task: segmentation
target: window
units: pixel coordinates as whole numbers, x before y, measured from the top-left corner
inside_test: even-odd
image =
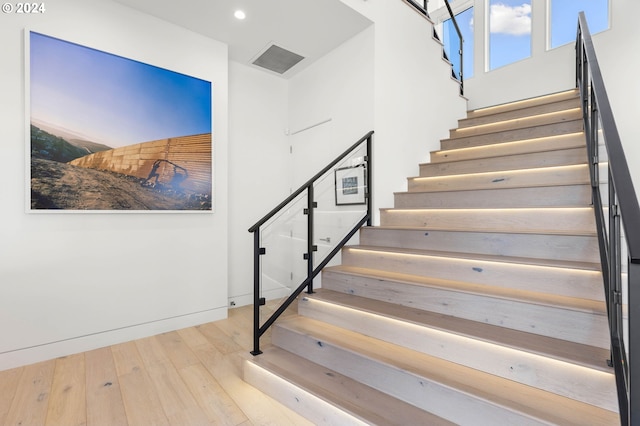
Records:
[[[609,0],[550,0],[550,48],[554,48],[575,41],[578,15],[579,11],[584,11],[590,31],[593,34],[600,32],[609,28]]]
[[[489,41],[489,71],[531,56],[531,0],[489,0],[489,26],[490,30]]]
[[[455,15],[455,17],[463,37],[463,62],[462,66],[464,80],[473,76],[474,50],[473,11],[473,6]],[[460,64],[458,51],[459,47],[459,39],[451,18],[443,21],[443,41],[447,54],[453,65],[454,72],[459,76],[460,74]]]

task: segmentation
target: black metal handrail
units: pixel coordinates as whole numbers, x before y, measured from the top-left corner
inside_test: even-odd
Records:
[[[640,317],[640,231],[637,227],[640,222],[640,209],[624,152],[595,52],[591,36],[584,13],[579,13],[576,43],[576,85],[580,90],[589,159],[594,208],[595,212],[611,338],[611,363],[615,370],[621,425],[640,425],[640,369],[633,368],[640,366],[635,360],[640,352],[640,336],[634,336],[635,323]],[[599,142],[602,138],[605,144],[608,160],[608,215],[602,202],[600,171]],[[628,315],[627,325],[628,338],[626,342],[624,315]],[[627,258],[623,259],[622,245],[626,246]],[[626,262],[626,280],[623,266],[622,261]],[[625,294],[628,298],[625,304]]]
[[[370,227],[372,216],[372,138],[374,132],[370,131],[331,162],[252,226],[248,231],[254,234],[254,348],[251,354],[256,355],[261,354],[260,345],[260,338],[300,294],[306,287],[308,293],[313,293],[313,280],[320,272],[365,223]],[[265,250],[260,247],[260,228],[297,198],[301,194],[307,191],[307,207],[305,211],[307,215],[307,251],[304,255],[307,262],[307,276],[274,313],[260,327],[260,306],[265,304],[264,298],[260,297],[260,285],[261,281],[260,266],[260,256],[265,255]],[[366,190],[365,199],[367,206],[366,214],[346,235],[317,266],[313,267],[315,247],[313,243],[314,216],[313,211],[317,206],[314,200],[314,184],[323,176],[349,155],[366,142],[366,153],[364,157],[366,168]]]

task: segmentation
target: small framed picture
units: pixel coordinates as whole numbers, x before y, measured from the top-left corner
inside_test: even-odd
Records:
[[[335,183],[336,205],[354,205],[366,203],[366,168],[364,164],[358,165],[359,166],[340,168],[335,170]]]

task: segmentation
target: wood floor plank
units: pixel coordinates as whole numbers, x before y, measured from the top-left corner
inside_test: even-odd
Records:
[[[242,350],[242,346],[235,341],[227,334],[214,324],[210,323],[198,326],[197,329],[221,354],[230,354]]]
[[[175,425],[205,425],[210,423],[206,416],[192,395],[189,389],[180,376],[160,342],[160,336],[156,336],[139,340],[135,343],[144,360],[146,369],[170,424]]]
[[[188,367],[192,365],[199,364],[200,362],[197,357],[185,342],[182,337],[178,332],[174,331],[174,332],[163,333],[157,336],[156,337],[165,350],[169,358],[173,363],[177,370]]]
[[[188,387],[201,408],[207,416],[211,423],[216,425],[235,426],[245,422],[249,419],[209,372],[200,363],[179,370],[180,375]]]
[[[6,424],[4,420],[8,414],[19,384],[21,378],[24,371],[24,367],[8,370],[0,371],[0,424]]]
[[[58,358],[55,363],[55,369],[47,415],[46,426],[75,426],[86,425],[87,421],[86,410],[86,381],[85,360],[84,353]]]
[[[10,425],[41,425],[45,424],[47,411],[55,366],[55,360],[52,360],[25,366],[12,403],[3,424]]]
[[[135,372],[143,369],[143,362],[137,349],[134,341],[124,343],[111,346],[114,362],[118,376],[123,376],[129,373]]]
[[[85,353],[86,377],[87,421],[87,426],[125,426],[129,424],[127,419],[119,382],[111,349],[106,347]]]
[[[129,424],[134,425],[154,425],[161,426],[170,424],[165,414],[161,403],[138,351],[134,341],[112,346],[115,365],[119,380],[124,404]]]

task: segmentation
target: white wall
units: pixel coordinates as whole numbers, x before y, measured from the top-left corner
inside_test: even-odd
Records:
[[[44,15],[3,15],[0,30],[2,61],[0,65],[0,106],[3,164],[0,168],[0,198],[2,202],[0,231],[0,370],[23,364],[225,317],[227,302],[227,211],[228,207],[227,186],[227,103],[228,79],[227,46],[108,1],[58,0],[48,4]],[[214,214],[25,214],[26,139],[24,60],[24,32],[25,28],[204,79],[213,82],[214,114]]]
[[[253,235],[248,232],[248,228],[289,195],[290,175],[287,171],[289,166],[289,147],[286,140],[288,82],[284,79],[230,60],[229,69],[229,208],[229,218],[229,301],[239,306],[253,303]]]
[[[374,223],[378,222],[377,209],[393,207],[393,192],[406,191],[406,178],[418,175],[418,164],[429,160],[429,151],[440,149],[440,140],[448,137],[448,130],[457,126],[456,120],[465,116],[466,101],[458,95],[459,87],[450,77],[451,67],[442,60],[441,46],[432,39],[432,26],[416,11],[399,1],[377,0],[341,0],[346,4],[358,11],[375,23],[374,49],[374,105],[375,128],[374,153]]]
[[[289,80],[289,132],[288,142],[292,147],[292,188],[296,189],[369,131],[374,129],[374,29],[372,25],[337,48],[294,77]],[[332,120],[307,130],[300,130],[327,120]]]

